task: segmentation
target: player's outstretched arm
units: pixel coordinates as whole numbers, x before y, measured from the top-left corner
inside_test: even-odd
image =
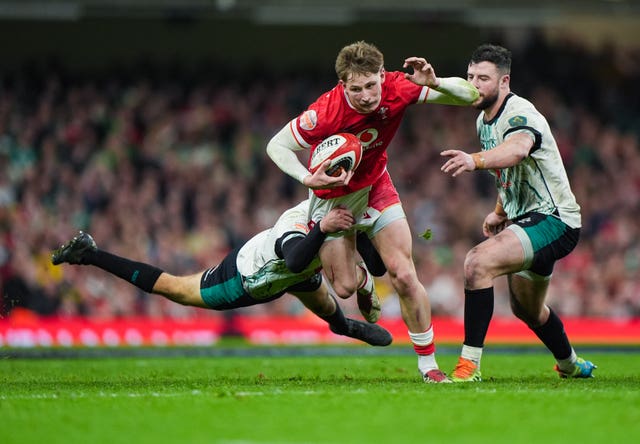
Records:
[[[413,73],[405,73],[405,78],[419,85],[426,86],[431,88],[425,102],[434,103],[456,105],[472,105],[479,97],[479,92],[471,83],[459,77],[437,77],[433,68],[424,58],[416,57],[410,57],[405,60],[403,68],[413,68]]]
[[[467,106],[473,104],[479,97],[479,92],[473,85],[466,80],[459,77],[450,77],[444,78],[440,77],[439,86],[432,89],[427,96],[426,102],[432,103]]]
[[[427,62],[426,59],[419,57],[410,57],[404,60],[403,68],[413,68],[413,73],[405,73],[405,78],[419,85],[426,86],[432,88],[437,88],[440,84],[440,80],[436,75],[432,65]]]
[[[527,132],[513,133],[502,143],[490,150],[469,154],[459,150],[446,150],[441,152],[440,155],[448,158],[441,168],[444,173],[450,174],[455,177],[466,171],[471,171],[485,169],[501,169],[511,167],[518,164],[528,157],[529,153],[534,145],[534,139],[532,135]]]
[[[472,155],[460,150],[445,150],[440,153],[441,156],[448,158],[442,166],[440,170],[446,174],[451,174],[454,178],[466,171],[474,171],[475,169],[479,169],[477,162]],[[481,160],[484,164],[484,156]]]

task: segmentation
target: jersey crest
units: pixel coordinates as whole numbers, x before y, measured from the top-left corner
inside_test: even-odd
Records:
[[[317,114],[315,110],[306,110],[300,117],[300,127],[305,130],[309,131],[314,129],[317,123]]]
[[[524,116],[519,115],[513,117],[508,120],[508,124],[512,127],[518,127],[523,126],[527,124],[527,118]]]

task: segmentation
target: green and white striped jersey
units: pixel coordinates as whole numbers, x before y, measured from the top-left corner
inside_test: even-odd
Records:
[[[477,118],[477,130],[483,151],[488,151],[499,145],[513,134],[526,133],[534,140],[534,144],[527,158],[517,165],[508,168],[488,170],[493,175],[505,211],[510,220],[529,212],[538,212],[544,214],[554,214],[572,228],[579,228],[581,224],[580,208],[571,190],[568,178],[555,140],[548,123],[543,115],[527,100],[510,92],[497,115],[490,121],[484,122],[484,111]]]

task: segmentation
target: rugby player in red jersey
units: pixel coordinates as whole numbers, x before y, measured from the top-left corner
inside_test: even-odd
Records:
[[[387,170],[387,148],[398,129],[406,109],[411,104],[432,103],[469,106],[479,97],[476,88],[462,78],[438,78],[431,65],[423,58],[413,57],[405,59],[404,68],[411,68],[413,72],[385,71],[383,54],[372,44],[360,41],[343,47],[337,56],[335,67],[339,82],[334,88],[322,95],[301,114],[286,125],[272,138],[267,147],[268,154],[282,170],[311,189],[309,214],[312,221],[318,221],[333,207],[342,205],[350,209],[356,218],[356,224],[348,231],[329,235],[320,250],[320,256],[327,276],[337,294],[344,299],[356,293],[361,283],[356,281],[355,258],[357,232],[364,232],[372,241],[387,268],[393,286],[399,297],[402,315],[418,358],[418,368],[425,382],[451,382],[439,369],[436,361],[430,303],[425,289],[418,279],[412,257],[412,237],[399,197]],[[316,145],[327,137],[340,132],[349,132],[359,137],[364,149],[362,161],[355,171],[344,171],[340,176],[332,177],[325,173],[328,162],[312,174],[298,159],[296,151],[308,149],[312,152]]]

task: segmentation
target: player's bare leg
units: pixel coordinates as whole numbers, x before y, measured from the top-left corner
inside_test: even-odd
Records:
[[[398,296],[403,319],[408,329],[408,333],[418,356],[418,369],[426,382],[451,382],[439,369],[435,358],[435,348],[433,328],[431,324],[431,308],[426,289],[418,279],[412,257],[412,242],[411,233],[406,219],[398,219],[386,226],[374,236],[372,240],[386,267],[392,284]]]
[[[322,246],[319,253],[320,258],[323,265],[323,270],[337,296],[343,299],[349,298],[356,292],[358,285],[358,274],[356,268],[356,238],[354,233],[343,237],[327,241]]]
[[[75,237],[52,253],[51,261],[55,265],[66,263],[77,265],[92,265],[100,268],[124,280],[148,293],[159,294],[175,302],[185,305],[200,307],[207,307],[199,294],[201,273],[190,276],[178,277],[171,275],[152,265],[131,260],[100,249],[90,234],[81,231]]]
[[[485,340],[494,309],[494,298],[493,281],[495,277],[521,269],[524,259],[524,253],[519,240],[515,234],[509,230],[505,230],[482,242],[467,253],[464,265],[465,290],[464,327],[464,340],[459,360],[451,375],[453,382],[472,382],[481,380],[480,364]]]
[[[595,366],[589,362],[577,358],[566,336],[562,322],[548,306],[544,304],[549,279],[526,271],[528,278],[513,274],[522,270],[524,262],[524,253],[521,242],[512,230],[504,230],[473,248],[467,255],[464,266],[465,280],[465,305],[464,326],[465,336],[460,358],[451,376],[455,382],[479,381],[481,377],[480,366],[484,342],[492,316],[494,303],[493,280],[497,277],[505,274],[509,276],[510,297],[512,310],[517,317],[525,322],[555,356],[558,363],[560,375],[567,374],[573,377],[588,377]]]
[[[550,277],[544,277],[528,272],[526,277],[519,275],[509,275],[510,302],[513,313],[528,326],[551,352],[556,360],[555,370],[559,373],[561,378],[591,378],[593,370],[597,368],[594,364],[579,357],[571,345],[561,320],[557,315],[545,302]]]
[[[172,301],[182,305],[199,307],[204,308],[209,308],[200,295],[200,283],[203,273],[199,273],[188,276],[176,276],[163,272],[155,283],[151,292],[155,294],[161,295]]]

